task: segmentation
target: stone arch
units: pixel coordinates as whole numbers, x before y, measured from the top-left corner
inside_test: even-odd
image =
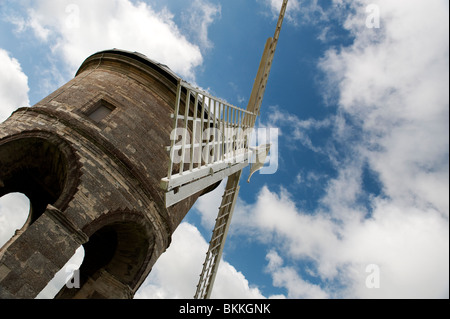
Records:
[[[66,209],[70,201],[73,197],[79,184],[79,165],[75,153],[69,144],[54,134],[42,131],[28,131],[0,140],[0,197],[13,193],[22,193],[30,200],[30,210],[27,220],[22,228],[17,234],[18,236],[37,220],[46,211],[48,204],[62,211]]]
[[[152,256],[155,242],[155,233],[151,224],[140,212],[122,211],[105,214],[85,227],[82,231],[89,237],[89,241],[84,244],[85,256],[79,272],[81,285],[80,289],[69,289],[65,286],[55,298],[61,299],[76,298],[95,298],[99,299],[108,298],[132,298],[135,292],[142,281],[142,277],[147,274],[146,267]]]

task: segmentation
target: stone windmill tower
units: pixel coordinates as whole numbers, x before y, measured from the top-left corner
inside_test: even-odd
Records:
[[[172,234],[198,198],[214,189],[227,176],[228,182],[195,298],[209,298],[237,194],[241,173],[256,153],[263,159],[268,148],[250,149],[248,131],[254,126],[260,107],[287,4],[284,0],[275,36],[268,40],[249,105],[246,110],[235,107],[193,87],[181,79],[168,68],[140,54],[119,50],[108,50],[91,55],[81,66],[74,79],[32,107],[19,109],[0,125],[0,196],[16,192],[24,193],[30,200],[30,212],[27,222],[0,250],[0,298],[35,298],[80,246],[84,246],[85,256],[80,271],[80,289],[63,288],[55,298],[132,298],[151,270],[156,261],[170,244]],[[261,166],[257,164],[252,166],[252,172]]]

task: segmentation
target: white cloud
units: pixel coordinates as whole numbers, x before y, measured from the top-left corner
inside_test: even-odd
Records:
[[[2,122],[8,118],[14,110],[20,107],[29,106],[28,91],[29,91],[28,82],[28,78],[24,73],[18,60],[10,56],[10,54],[4,50],[0,48],[0,122]]]
[[[292,264],[284,266],[282,257],[273,250],[267,255],[268,263],[267,270],[272,276],[274,286],[286,288],[288,298],[445,298],[448,293],[448,269],[449,247],[448,222],[436,211],[432,209],[425,211],[412,207],[399,207],[396,202],[384,199],[373,200],[374,210],[370,219],[357,218],[339,219],[332,218],[332,214],[343,216],[360,216],[361,211],[356,210],[351,203],[334,207],[331,201],[330,206],[312,213],[303,211],[298,208],[287,191],[281,189],[279,193],[270,192],[266,187],[259,192],[256,204],[237,207],[234,229],[239,234],[251,234],[253,238],[283,253]],[[366,267],[376,263],[381,269],[381,289],[368,289],[365,284],[367,276]],[[316,281],[302,277],[296,265],[299,261],[303,265],[309,264],[307,271]],[[322,282],[321,286],[314,282]],[[330,192],[331,197],[336,195]]]
[[[249,286],[249,283],[245,276],[234,267],[230,263],[222,261],[219,266],[219,268],[214,287],[211,297],[215,299],[260,299],[265,298],[262,294],[258,287],[253,287]]]
[[[135,299],[193,299],[208,247],[208,245],[196,227],[187,223],[182,223],[173,235],[172,243],[169,248],[158,260],[149,276],[137,293]],[[264,298],[258,288],[250,287],[248,282],[242,273],[238,272],[235,268],[223,259],[220,264],[211,298],[222,299],[229,299]]]
[[[181,76],[191,80],[195,78],[195,69],[204,61],[199,47],[189,42],[174,22],[172,14],[166,9],[159,12],[154,11],[151,6],[139,1],[135,3],[128,0],[99,0],[95,1],[81,0],[66,0],[57,2],[46,0],[39,0],[33,8],[28,10],[26,18],[16,18],[10,20],[17,23],[18,29],[24,32],[29,28],[33,30],[37,38],[49,44],[54,55],[61,56],[69,71],[71,76],[86,58],[97,51],[114,48],[140,52],[157,61],[167,65]],[[203,28],[202,35],[207,31],[207,27],[212,21],[213,15],[208,15],[209,19]]]
[[[273,281],[274,286],[287,288],[288,294],[288,298],[295,299],[325,299],[329,297],[327,293],[319,286],[307,282],[300,277],[295,269],[291,267],[283,267],[283,259],[274,251],[270,251],[266,257],[268,261],[267,270],[272,273]]]
[[[195,204],[193,208],[195,210],[200,214],[201,218],[201,223],[205,228],[213,230],[215,223],[219,210],[226,185],[228,179],[225,179],[216,189],[209,193],[205,195],[200,197]]]
[[[288,5],[285,16],[290,22],[295,23],[295,15],[297,15],[300,11],[300,2],[297,0],[289,0]],[[266,0],[266,2],[269,6],[271,10],[273,17],[274,18],[278,19],[283,2],[283,0]]]
[[[285,19],[290,23],[294,25],[304,24],[312,24],[320,22],[328,19],[332,12],[328,11],[328,12],[323,9],[318,0],[289,0],[286,12]],[[264,0],[266,5],[270,7],[272,15],[274,19],[278,19],[280,12],[282,6],[283,0]]]
[[[284,113],[285,112],[280,111],[279,107],[272,106],[270,109],[270,113],[268,122],[268,126],[273,127],[279,127],[281,131],[281,135],[285,136],[290,141],[299,142],[306,148],[318,153],[324,154],[329,152],[329,149],[327,149],[322,146],[315,145],[310,137],[312,133],[316,133],[321,130],[325,129],[329,129],[334,125],[333,118],[327,118],[320,120],[311,118],[306,120],[299,119],[296,115]]]
[[[273,193],[266,187],[263,187],[258,196],[258,200],[255,206],[252,210],[246,210],[253,212],[250,216],[250,220],[262,230],[264,238],[268,234],[288,236],[288,241],[285,242],[285,248],[289,254],[298,258],[304,257],[315,258],[317,253],[325,248],[323,246],[331,247],[335,239],[333,225],[326,216],[315,216],[303,214],[299,214],[292,199],[287,191],[282,189],[279,194]],[[262,240],[269,241],[277,236],[272,236]],[[273,214],[276,210],[279,214]]]
[[[28,82],[28,78],[24,73],[18,60],[10,56],[10,54],[4,50],[0,48],[0,123],[8,118],[14,110],[20,107],[29,106],[28,91],[29,91]],[[13,236],[15,231],[21,228],[27,219],[29,210],[29,202],[27,198],[20,194],[10,194],[0,199],[0,248]]]
[[[221,6],[212,4],[208,1],[202,0],[196,0],[192,2],[191,6],[183,16],[188,29],[191,34],[194,34],[201,47],[202,50],[212,48],[213,44],[211,42],[208,37],[208,31],[209,27],[215,20],[221,16]]]
[[[14,235],[15,231],[21,229],[25,223],[28,217],[29,213],[30,206],[28,198],[21,194],[14,193],[3,196],[0,200],[0,248]]]
[[[354,44],[339,51],[330,50],[320,66],[330,75],[331,85],[339,87],[339,108],[361,126],[363,143],[357,147],[362,156],[366,156],[372,168],[378,173],[387,193],[397,199],[401,198],[407,202],[413,200],[423,207],[431,204],[448,217],[448,147],[449,143],[448,134],[449,125],[448,62],[449,47],[448,36],[448,1],[434,1],[427,5],[420,1],[377,1],[382,13],[380,29],[369,29],[360,23],[365,21],[364,10],[356,10],[359,14],[348,18],[346,25],[355,36]]]
[[[187,223],[182,223],[173,235],[171,246],[168,249],[158,260],[149,276],[137,293],[135,298],[140,299],[150,299],[169,298],[167,299],[193,298],[198,280],[206,253],[208,245],[199,232],[195,227]]]
[[[346,271],[350,271],[352,267],[355,275],[347,293],[350,297],[373,298],[448,298],[449,268],[449,234],[448,221],[442,218],[440,214],[432,209],[425,211],[412,207],[399,207],[397,203],[386,200],[376,200],[375,205],[375,210],[372,218],[360,224],[356,223],[347,226],[341,252],[342,261],[353,260],[353,265]],[[377,264],[380,268],[380,289],[367,289],[364,283],[367,273],[363,272],[367,264]]]

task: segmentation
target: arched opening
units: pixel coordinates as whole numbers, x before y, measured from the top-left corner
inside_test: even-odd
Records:
[[[1,234],[6,242],[0,249],[0,254],[2,266],[6,270],[1,278],[2,290],[2,296],[17,296],[25,298],[34,297],[58,270],[54,265],[60,265],[67,260],[80,241],[64,242],[58,241],[59,232],[66,228],[59,226],[58,216],[63,216],[65,210],[73,198],[79,183],[79,167],[77,157],[69,144],[55,134],[41,131],[27,131],[0,139],[0,185],[1,211],[9,211],[4,216],[10,229],[23,227],[13,235],[11,230],[0,229]],[[35,280],[35,274],[28,271],[30,267],[39,277],[40,281]],[[20,199],[28,203],[28,207],[19,204]],[[19,255],[22,259],[20,264],[15,263]],[[15,287],[27,287],[17,291]],[[13,222],[20,215],[19,221]]]
[[[0,146],[0,169],[1,173],[0,192],[0,196],[10,193],[20,192],[29,198],[31,207],[30,213],[29,224],[31,224],[40,217],[45,210],[48,204],[54,204],[60,196],[62,192],[67,174],[67,162],[62,153],[57,147],[44,139],[36,138],[24,138],[15,140]]]
[[[31,208],[29,214],[26,227],[30,225],[40,217],[45,211],[49,204],[54,205],[61,195],[64,189],[68,171],[67,159],[57,145],[44,138],[35,137],[14,138],[11,141],[0,143],[0,197],[12,193],[22,193],[29,199]]]
[[[133,220],[127,220],[127,216],[133,218],[134,214],[122,213],[124,214],[117,214],[110,223],[102,226],[91,235],[88,242],[84,245],[85,256],[79,272],[81,287],[80,289],[71,289],[64,287],[56,297],[61,299],[78,298],[94,298],[98,299],[105,298],[122,298],[128,291],[121,293],[120,289],[127,289],[127,287],[134,287],[141,278],[148,260],[150,259],[154,244],[154,235],[147,224]],[[111,280],[118,282],[112,285],[115,289],[102,290],[104,286],[104,281],[108,281],[111,288]]]
[[[23,229],[24,225],[26,224],[30,214],[30,202],[28,198],[24,194],[18,193],[11,193],[4,196],[0,198],[0,248],[4,246],[17,232],[19,230]]]

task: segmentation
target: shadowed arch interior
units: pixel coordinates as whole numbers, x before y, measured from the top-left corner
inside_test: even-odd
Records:
[[[135,287],[145,272],[145,268],[148,261],[151,258],[155,242],[154,233],[148,222],[140,215],[129,212],[123,212],[109,215],[94,222],[84,230],[88,234],[90,234],[89,241],[83,245],[85,252],[85,256],[79,272],[81,285],[80,289],[71,289],[63,288],[56,297],[57,299],[76,298],[104,298],[98,288],[98,279],[103,276],[105,272],[123,285],[130,287]]]
[[[29,226],[43,214],[49,204],[55,205],[60,198],[64,190],[68,174],[68,163],[66,155],[62,152],[59,146],[52,141],[48,139],[40,137],[19,137],[6,142],[0,143],[0,197],[7,194],[19,192],[27,196],[30,201],[30,212],[28,220],[25,226]]]

